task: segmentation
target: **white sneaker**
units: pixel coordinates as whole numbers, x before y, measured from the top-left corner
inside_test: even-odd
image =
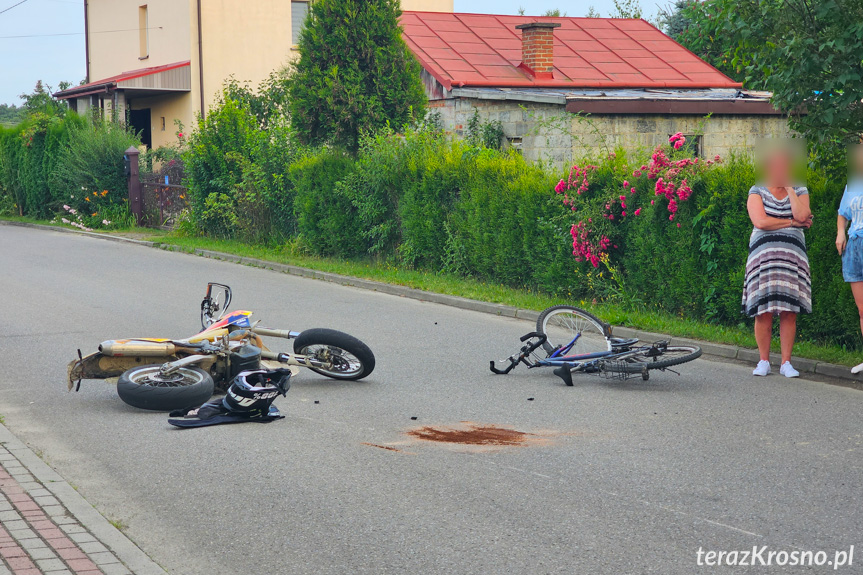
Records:
[[[753,371],[753,376],[768,376],[771,372],[771,366],[769,361],[765,360],[760,360],[756,367]]]
[[[781,365],[780,370],[780,374],[788,378],[794,378],[799,377],[799,372],[793,368],[788,360]]]
[[[851,369],[851,373],[854,374],[860,373],[863,369],[863,363],[861,363]]]

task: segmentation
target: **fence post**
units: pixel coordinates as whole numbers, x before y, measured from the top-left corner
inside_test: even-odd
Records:
[[[143,222],[143,207],[142,188],[139,176],[139,150],[134,147],[130,147],[125,152],[124,158],[125,166],[125,171],[128,178],[128,198],[130,210],[135,217],[137,226],[141,226]]]

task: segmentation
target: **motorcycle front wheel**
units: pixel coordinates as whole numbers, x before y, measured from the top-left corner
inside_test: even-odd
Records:
[[[339,331],[328,329],[311,329],[302,332],[294,341],[294,349],[295,353],[331,363],[332,368],[309,368],[318,373],[331,378],[343,380],[359,380],[369,375],[375,368],[375,356],[369,347],[361,341],[354,337]]]
[[[117,389],[120,398],[127,404],[137,408],[156,411],[168,411],[198,406],[208,401],[213,394],[214,388],[214,381],[210,374],[202,369],[194,367],[180,367],[172,374],[164,376],[160,373],[161,364],[140,366],[126,371],[118,378]]]

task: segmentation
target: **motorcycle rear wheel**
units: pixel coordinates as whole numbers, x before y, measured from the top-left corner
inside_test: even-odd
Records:
[[[164,377],[160,373],[161,364],[136,367],[126,371],[118,378],[117,389],[120,398],[127,404],[137,408],[156,411],[168,411],[198,406],[208,401],[213,394],[214,382],[210,374],[204,370],[196,367],[181,367],[173,374]]]

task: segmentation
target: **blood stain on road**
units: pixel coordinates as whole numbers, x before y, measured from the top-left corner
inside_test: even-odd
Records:
[[[455,444],[482,446],[518,446],[545,442],[546,438],[539,435],[494,425],[466,423],[463,427],[444,427],[424,426],[408,431],[407,434],[417,439],[433,442]]]
[[[360,444],[368,446],[396,452],[401,452],[402,450],[395,448],[395,447],[377,444],[373,443],[363,442]]]

